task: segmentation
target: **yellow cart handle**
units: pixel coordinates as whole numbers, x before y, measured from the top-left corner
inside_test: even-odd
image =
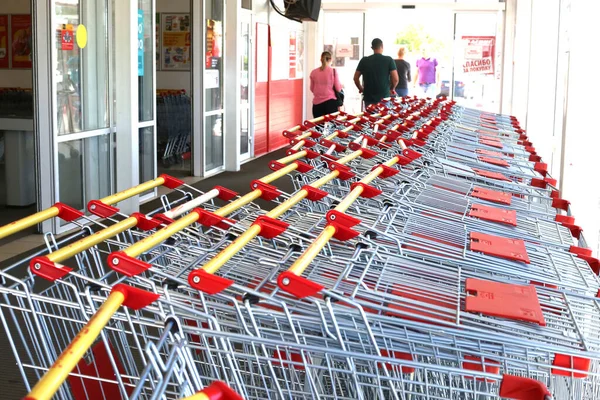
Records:
[[[233,281],[213,275],[240,251],[251,241],[260,235],[270,238],[275,237],[270,233],[266,233],[267,229],[276,234],[278,229],[281,232],[287,228],[287,224],[276,220],[301,201],[309,196],[309,189],[317,189],[339,176],[340,172],[335,170],[301,189],[295,194],[269,212],[264,216],[258,218],[250,228],[236,238],[231,244],[226,247],[202,267],[191,272],[188,276],[188,282],[192,288],[208,293],[214,294],[227,288],[233,283]],[[337,164],[343,165],[361,156],[364,150],[359,149],[338,160]],[[279,226],[273,232],[273,226]]]
[[[150,250],[177,233],[183,230],[198,221],[201,214],[193,209],[189,214],[179,219],[171,224],[149,236],[139,241],[120,252],[114,252],[109,255],[108,260],[109,265],[114,266],[124,261],[134,261],[132,259]],[[225,217],[244,206],[256,200],[262,196],[262,190],[256,189],[215,211],[214,214],[219,217]],[[284,176],[298,168],[298,163],[292,163],[258,180],[259,181],[268,184]],[[303,155],[295,155],[282,158],[277,161],[288,161],[295,158],[299,158]]]
[[[75,220],[83,216],[83,212],[75,209],[62,203],[55,203],[53,206],[29,216],[0,227],[0,239],[2,239],[52,218],[59,217],[68,222]]]
[[[91,200],[87,205],[88,212],[103,218],[107,218],[117,213],[119,209],[111,206],[115,204],[160,186],[164,186],[170,189],[174,189],[185,184],[183,181],[165,174],[163,174],[158,177],[133,187],[111,195],[97,200]]]
[[[140,213],[134,213],[132,216],[116,223],[91,235],[62,248],[47,255],[33,258],[30,262],[30,268],[33,273],[46,279],[53,281],[61,278],[70,272],[71,269],[63,265],[58,264],[100,243],[136,226],[144,230],[149,230],[154,229],[160,225],[161,220],[149,218]],[[175,218],[217,197],[227,200],[233,197],[235,197],[236,193],[224,188],[218,186],[208,192],[169,211],[161,215],[169,219]]]
[[[290,268],[278,277],[278,284],[281,289],[291,293],[299,297],[305,297],[319,292],[322,288],[322,286],[301,277],[302,274],[328,243],[336,234],[338,229],[334,224],[329,224],[300,257],[297,258]],[[384,172],[384,167],[390,167],[396,164],[400,160],[400,156],[396,156],[374,169],[357,183],[347,196],[334,208],[334,212],[344,213],[361,195],[365,189],[365,185],[367,185],[379,176]]]
[[[159,295],[122,284],[114,287],[106,300],[79,333],[25,398],[27,400],[50,400],[98,337],[103,329],[120,307],[124,305],[133,309],[140,309],[157,300]]]

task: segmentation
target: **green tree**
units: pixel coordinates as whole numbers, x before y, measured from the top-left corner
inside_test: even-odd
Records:
[[[396,34],[395,44],[404,45],[409,52],[419,52],[423,45],[427,45],[430,51],[434,54],[445,54],[447,51],[447,47],[442,40],[432,36],[427,32],[422,24],[414,25],[416,24],[408,24],[401,31]]]

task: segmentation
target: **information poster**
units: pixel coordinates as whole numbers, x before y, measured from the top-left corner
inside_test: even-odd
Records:
[[[191,62],[191,39],[190,18],[190,14],[170,14],[162,13],[162,45],[161,60],[162,70],[190,70]]]
[[[464,50],[463,73],[468,74],[479,75],[483,74],[488,75],[494,73],[495,36],[463,36],[462,39]]]
[[[297,48],[296,31],[290,31],[289,42],[289,79],[296,79],[297,57]]]
[[[73,25],[69,24],[63,24],[61,31],[61,49],[64,50],[69,51],[74,49],[74,36]]]
[[[11,30],[10,39],[12,50],[12,68],[32,68],[32,61],[31,57],[32,51],[32,30],[31,15],[11,15]]]
[[[8,15],[0,15],[0,69],[5,69],[9,68],[9,62],[8,39]]]

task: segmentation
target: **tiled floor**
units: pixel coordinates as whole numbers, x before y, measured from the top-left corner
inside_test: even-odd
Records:
[[[27,236],[17,239],[7,244],[0,246],[0,262],[2,262],[21,254],[29,251],[44,244],[44,236],[40,234],[32,234]]]

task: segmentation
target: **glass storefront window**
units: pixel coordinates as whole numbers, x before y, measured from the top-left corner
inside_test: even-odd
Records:
[[[139,128],[139,163],[140,183],[153,179],[155,176],[154,168],[156,157],[154,150],[154,127]]]
[[[223,59],[224,49],[223,28],[224,0],[212,0],[205,3],[205,14],[208,18],[206,22],[205,48],[206,50],[204,72],[204,94],[205,112],[210,114],[205,117],[204,143],[205,153],[205,170],[209,171],[223,166],[223,85],[224,80],[223,71]]]
[[[219,20],[209,19],[206,23],[206,54],[205,77],[206,103],[206,111],[213,111],[223,109],[223,64],[222,60],[223,40],[223,22]],[[213,4],[213,11],[215,6],[223,6],[222,1],[216,0]]]
[[[58,144],[59,197],[60,201],[65,203],[77,209],[84,209],[86,203],[90,200],[105,197],[111,193],[110,165],[110,158],[111,147],[110,143],[111,135],[107,134],[84,139],[62,142]]]
[[[223,123],[222,114],[206,116],[205,129],[205,150],[206,170],[209,171],[223,165]]]
[[[139,101],[139,122],[149,121],[154,119],[154,100],[155,96],[154,89],[154,60],[155,54],[153,50],[154,42],[153,17],[152,10],[152,0],[138,0],[138,8],[140,12],[138,19],[138,31],[143,43],[143,54],[142,59],[138,61]]]
[[[109,127],[108,86],[109,79],[108,56],[108,1],[84,0],[62,0],[55,2],[56,18],[56,56],[55,77],[57,91],[56,105],[58,134],[61,135]]]

